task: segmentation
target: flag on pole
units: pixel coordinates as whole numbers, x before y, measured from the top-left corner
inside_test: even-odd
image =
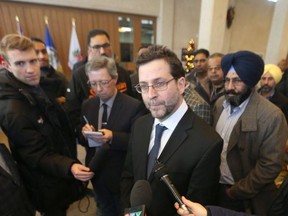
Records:
[[[48,25],[48,21],[46,17],[45,20],[46,25],[45,30],[45,41],[47,52],[49,57],[49,61],[50,65],[56,69],[58,71],[64,72],[63,71],[63,70],[55,47],[51,36],[49,30]]]
[[[23,31],[21,27],[20,21],[18,16],[15,16],[16,22],[16,31],[19,35],[23,35]]]
[[[74,64],[82,60],[81,50],[79,42],[76,31],[75,22],[74,18],[72,21],[72,29],[70,42],[69,55],[69,60],[68,65],[72,71]]]

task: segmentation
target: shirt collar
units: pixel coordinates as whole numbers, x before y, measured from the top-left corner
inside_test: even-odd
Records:
[[[181,104],[178,108],[173,114],[163,121],[158,120],[160,119],[155,118],[154,122],[154,126],[155,126],[160,123],[162,125],[163,125],[169,129],[170,129],[174,130],[172,129],[176,128],[176,127],[178,123],[184,115],[186,112],[188,108],[188,106],[185,101],[184,98]]]
[[[223,108],[225,109],[229,109],[230,113],[233,113],[239,110],[241,110],[246,107],[251,97],[251,93],[250,96],[237,107],[232,107],[229,102],[225,99],[223,103]],[[234,110],[231,110],[232,109]]]
[[[100,99],[100,107],[101,107],[103,103],[104,103],[109,107],[111,108],[112,107],[117,94],[117,90],[115,90],[115,92],[113,96],[105,102],[104,102]]]

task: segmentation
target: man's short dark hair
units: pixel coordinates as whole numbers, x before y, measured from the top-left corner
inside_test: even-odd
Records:
[[[31,37],[30,39],[34,42],[39,42],[45,45],[46,46],[45,42],[39,38],[35,37]]]
[[[110,37],[108,33],[104,30],[102,29],[93,29],[89,31],[87,37],[87,47],[89,47],[91,38],[92,38],[98,35],[105,35],[108,39],[110,42]]]
[[[201,49],[196,50],[194,56],[195,56],[201,53],[205,55],[206,57],[207,58],[208,58],[210,54],[208,50],[206,49],[201,48]]]
[[[176,54],[167,48],[163,46],[156,45],[154,46],[149,46],[147,51],[143,52],[142,54],[137,57],[136,63],[137,71],[138,71],[140,66],[150,62],[154,60],[162,59],[166,61],[169,64],[170,68],[170,72],[172,76],[176,79],[178,79],[182,77],[185,77],[185,72],[183,68],[182,63],[178,58]]]

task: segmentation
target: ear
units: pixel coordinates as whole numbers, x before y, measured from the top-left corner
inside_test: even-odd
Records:
[[[186,81],[185,77],[182,77],[177,80],[178,87],[180,91],[181,94],[183,94],[185,90],[186,85]]]
[[[10,66],[10,64],[5,60],[3,61],[2,62],[1,67],[5,68],[6,70],[11,71]]]
[[[118,75],[114,78],[112,79],[115,80],[115,85],[117,83],[118,79]]]

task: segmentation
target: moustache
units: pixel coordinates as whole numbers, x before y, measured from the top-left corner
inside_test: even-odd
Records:
[[[235,90],[231,89],[232,90],[226,90],[225,93],[227,96],[229,94],[238,95],[238,94]]]

